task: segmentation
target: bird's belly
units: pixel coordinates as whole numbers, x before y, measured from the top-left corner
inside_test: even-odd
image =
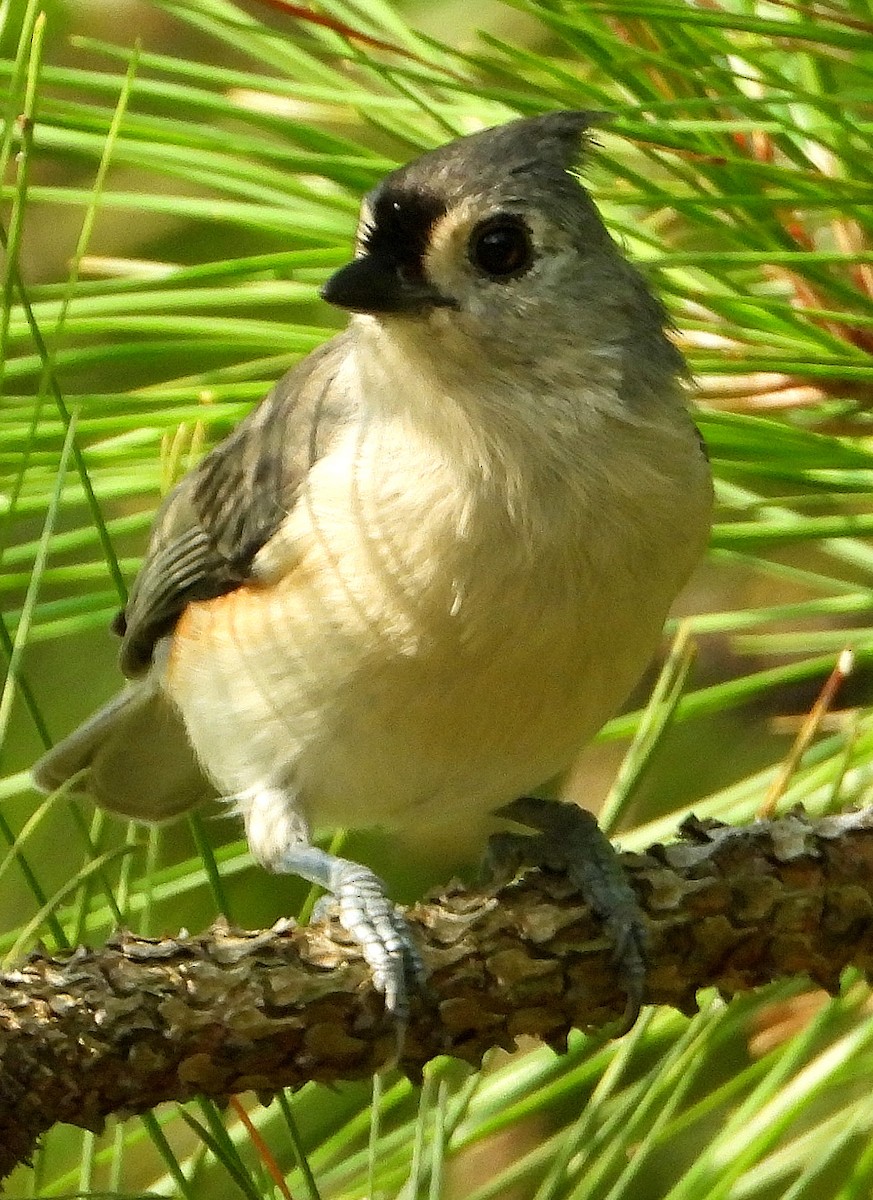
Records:
[[[410,448],[377,446],[370,469],[356,442],[349,462],[322,459],[311,473],[307,494],[254,563],[257,579],[220,598],[189,604],[172,635],[164,684],[179,708],[202,766],[226,795],[238,795],[262,787],[282,789],[315,827],[349,827],[472,826],[492,808],[533,789],[569,765],[580,747],[621,704],[654,652],[667,609],[701,550],[706,520],[690,521],[673,480],[652,469],[647,445],[635,483],[641,495],[632,509],[559,494],[561,522],[541,519],[535,539],[509,520],[506,504],[468,503],[470,492],[437,472],[427,454],[409,464]],[[394,460],[405,466],[396,480],[389,471]]]
[[[569,590],[565,580],[518,583],[511,597],[468,597],[454,613],[448,597],[422,594],[415,605],[407,595],[368,592],[369,602],[322,577],[317,584],[305,571],[270,587],[247,586],[220,598],[190,605],[174,633],[166,686],[180,708],[199,759],[222,791],[232,796],[263,785],[288,789],[314,827],[332,826],[445,829],[460,823],[473,838],[490,809],[537,786],[568,765],[578,749],[618,707],[653,653],[667,603],[650,605],[648,615],[601,601],[594,586]]]

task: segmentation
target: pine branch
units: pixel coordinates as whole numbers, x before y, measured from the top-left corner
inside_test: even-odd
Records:
[[[200,1094],[219,1099],[250,1089],[263,1093],[313,1080],[326,1081],[366,1077],[393,1058],[396,1037],[356,950],[336,923],[299,928],[285,921],[270,930],[247,934],[220,924],[198,937],[147,939],[125,933],[98,950],[80,949],[65,955],[33,954],[23,966],[0,977],[0,1176],[28,1157],[41,1133],[61,1121],[97,1130],[109,1113],[128,1114]],[[621,857],[648,919],[651,943],[648,1001],[693,1013],[697,988],[714,985],[727,997],[783,977],[804,974],[831,991],[848,964],[868,973],[873,965],[873,808],[815,821],[800,813],[738,829],[714,823],[686,822],[680,842]],[[408,911],[431,972],[431,995],[415,1000],[400,1064],[413,1073],[436,1054],[450,1054],[477,1065],[492,1046],[512,1047],[519,1034],[534,1035],[559,1048],[571,1027],[597,1028],[619,1017],[625,1007],[607,944],[578,894],[559,873],[532,871],[497,890],[453,889]]]

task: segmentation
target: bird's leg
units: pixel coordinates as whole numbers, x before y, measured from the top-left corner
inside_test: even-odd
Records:
[[[628,999],[620,1031],[627,1032],[636,1020],[644,999],[648,935],[643,913],[612,846],[592,814],[574,804],[525,796],[498,810],[498,815],[538,831],[530,835],[507,832],[497,833],[490,840],[486,857],[486,868],[499,878],[512,877],[522,866],[535,866],[565,871],[602,923],[613,944],[613,958]]]
[[[326,890],[336,900],[339,921],[359,945],[363,956],[371,969],[375,986],[385,997],[386,1008],[403,1025],[407,1024],[411,987],[422,985],[426,977],[426,970],[405,918],[387,895],[386,885],[372,870],[356,862],[338,857],[310,844],[287,848],[275,870],[296,874]]]
[[[295,874],[323,888],[336,901],[339,921],[355,940],[372,972],[376,988],[384,994],[386,1009],[397,1019],[400,1031],[407,1025],[411,987],[422,984],[426,976],[426,970],[405,918],[388,896],[384,882],[370,869],[353,861],[339,857],[312,845],[309,827],[292,793],[285,789],[261,784],[235,797],[239,811],[245,816],[247,836],[252,853],[267,869],[279,873]]]

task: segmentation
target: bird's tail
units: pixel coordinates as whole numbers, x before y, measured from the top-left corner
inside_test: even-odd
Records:
[[[80,774],[73,790],[88,793],[100,806],[138,820],[161,821],[176,815],[217,794],[197,762],[178,711],[165,694],[150,681],[131,685],[46,754],[32,768],[35,786],[50,792]]]

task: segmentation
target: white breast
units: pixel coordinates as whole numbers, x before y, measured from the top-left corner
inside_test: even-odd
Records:
[[[377,421],[349,433],[340,448],[313,468],[306,493],[256,563],[261,583],[217,600],[191,605],[174,636],[167,686],[182,711],[195,748],[220,789],[233,796],[259,785],[286,788],[316,827],[382,825],[450,838],[461,826],[473,840],[492,807],[530,791],[569,764],[580,747],[620,705],[654,651],[667,609],[700,552],[708,519],[706,471],[687,466],[699,454],[689,425],[645,429],[619,422],[591,430],[598,465],[587,478],[539,481],[540,498],[525,510],[507,500],[507,479],[492,464],[473,474],[402,424]]]

